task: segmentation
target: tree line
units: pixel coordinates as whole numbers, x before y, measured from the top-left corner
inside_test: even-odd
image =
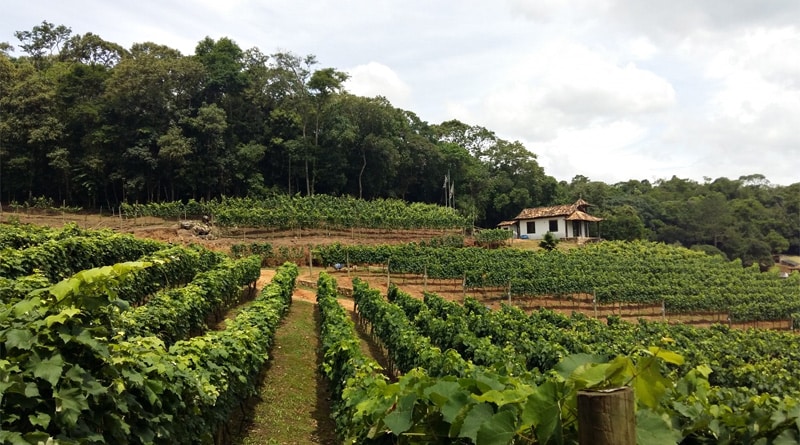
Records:
[[[229,38],[200,40],[191,56],[157,42],[134,43],[129,49],[91,33],[73,34],[69,27],[45,21],[28,31],[16,31],[17,47],[0,41],[0,203],[21,203],[43,197],[56,203],[93,209],[115,207],[121,203],[156,202],[236,196],[260,197],[279,194],[352,196],[365,199],[397,198],[409,201],[452,205],[483,228],[515,216],[522,208],[569,203],[580,197],[595,205],[593,212],[605,218],[600,236],[615,239],[651,239],[700,246],[749,261],[765,262],[772,253],[799,250],[800,184],[774,186],[758,174],[733,180],[721,178],[701,184],[690,180],[631,181],[610,185],[577,175],[570,183],[550,177],[521,142],[504,140],[489,129],[452,120],[436,124],[425,122],[411,111],[395,108],[385,97],[362,97],[348,93],[344,86],[349,74],[332,67],[320,67],[315,56],[281,52],[266,54],[258,48],[243,49]]]

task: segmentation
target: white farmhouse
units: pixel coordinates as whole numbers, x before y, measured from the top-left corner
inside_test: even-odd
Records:
[[[501,222],[498,227],[513,231],[515,238],[542,239],[547,232],[551,232],[556,238],[563,239],[569,238],[580,240],[589,238],[589,222],[599,223],[603,219],[590,215],[586,212],[589,205],[586,201],[580,199],[573,204],[523,209],[513,220]]]

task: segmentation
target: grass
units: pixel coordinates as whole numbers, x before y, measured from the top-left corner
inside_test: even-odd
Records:
[[[330,416],[327,384],[317,371],[318,361],[318,314],[315,304],[296,300],[276,333],[269,366],[264,375],[258,394],[251,403],[252,409],[244,420],[246,426],[233,443],[240,445],[280,445],[331,444],[336,443],[333,423]]]

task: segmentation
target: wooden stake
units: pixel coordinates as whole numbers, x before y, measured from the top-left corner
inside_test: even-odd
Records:
[[[579,391],[577,397],[579,445],[636,445],[636,431],[633,389],[628,387],[614,389],[598,391]]]

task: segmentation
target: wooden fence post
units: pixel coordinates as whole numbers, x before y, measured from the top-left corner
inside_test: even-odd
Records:
[[[311,245],[307,246],[308,255],[309,275],[313,281],[313,260],[312,256]]]
[[[628,387],[607,390],[593,391],[579,391],[577,397],[579,445],[636,445],[636,432],[633,389]]]

